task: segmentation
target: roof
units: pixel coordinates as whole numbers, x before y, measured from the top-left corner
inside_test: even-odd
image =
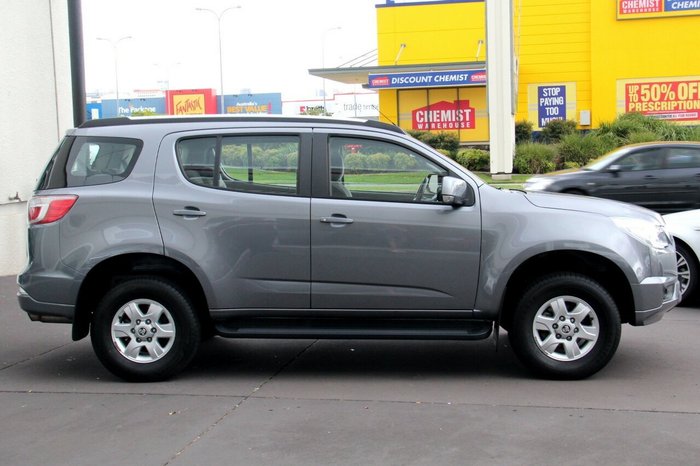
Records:
[[[253,122],[268,123],[272,122],[306,124],[340,124],[361,126],[382,129],[403,134],[403,130],[396,126],[386,123],[374,120],[347,118],[336,118],[316,116],[301,116],[291,117],[279,115],[258,115],[254,116],[238,115],[202,115],[200,116],[178,116],[156,117],[124,117],[89,120],[80,125],[79,128],[89,128],[151,124],[160,124],[221,122],[226,123]]]

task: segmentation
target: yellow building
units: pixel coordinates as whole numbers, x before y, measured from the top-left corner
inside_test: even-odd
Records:
[[[516,121],[529,120],[537,130],[552,119],[563,118],[576,121],[582,129],[597,128],[601,122],[610,121],[619,113],[636,111],[683,124],[700,125],[700,0],[512,0],[514,73],[517,87],[515,102]],[[378,67],[312,70],[312,74],[345,82],[359,82],[379,92],[380,119],[397,124],[405,129],[428,129],[434,131],[454,131],[464,143],[487,142],[489,137],[486,84],[485,2],[481,0],[449,0],[402,3],[389,0],[377,6]]]

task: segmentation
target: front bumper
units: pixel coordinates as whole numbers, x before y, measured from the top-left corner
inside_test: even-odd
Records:
[[[633,285],[633,291],[635,308],[634,317],[630,324],[634,326],[641,326],[650,324],[659,321],[663,316],[667,312],[677,305],[681,300],[680,284],[675,276],[669,277],[649,277],[645,279],[638,285]]]

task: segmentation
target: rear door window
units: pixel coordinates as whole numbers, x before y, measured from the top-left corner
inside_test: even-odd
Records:
[[[184,139],[178,142],[176,150],[179,164],[185,177],[191,182],[198,185],[227,190],[265,194],[298,195],[298,169],[300,149],[300,138],[295,135],[246,135],[242,136],[224,136]]]

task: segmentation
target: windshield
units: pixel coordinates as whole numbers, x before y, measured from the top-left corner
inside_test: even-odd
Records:
[[[608,166],[614,160],[628,151],[628,149],[620,149],[618,148],[599,157],[594,160],[582,168],[582,170],[600,171]]]

